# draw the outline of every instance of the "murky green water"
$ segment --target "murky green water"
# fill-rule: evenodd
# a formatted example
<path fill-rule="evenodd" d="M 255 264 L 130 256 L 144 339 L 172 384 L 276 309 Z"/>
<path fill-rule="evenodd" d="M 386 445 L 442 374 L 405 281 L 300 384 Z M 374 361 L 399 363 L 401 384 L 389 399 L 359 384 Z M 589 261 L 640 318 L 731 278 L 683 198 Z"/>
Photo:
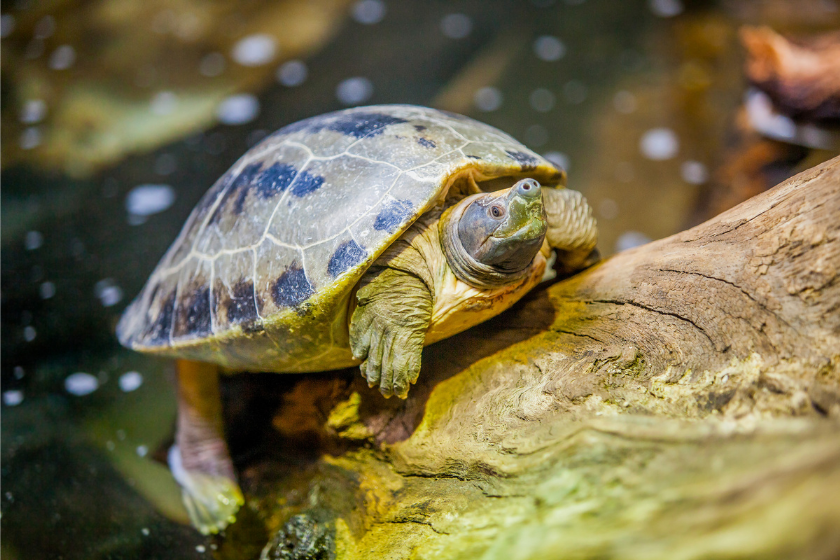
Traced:
<path fill-rule="evenodd" d="M 216 544 L 186 526 L 178 490 L 161 460 L 172 437 L 175 410 L 170 365 L 121 350 L 112 333 L 120 312 L 136 294 L 201 195 L 249 146 L 271 131 L 302 118 L 358 104 L 413 103 L 462 112 L 503 129 L 569 170 L 570 185 L 589 196 L 601 223 L 604 255 L 681 230 L 690 220 L 695 199 L 720 157 L 719 147 L 743 92 L 735 30 L 742 21 L 761 22 L 777 18 L 761 4 L 667 0 L 398 1 L 249 3 L 205 5 L 188 2 L 20 2 L 3 2 L 2 77 L 3 152 L 2 194 L 2 553 L 9 558 L 183 558 L 207 556 Z M 799 27 L 820 27 L 820 21 L 803 17 Z"/>

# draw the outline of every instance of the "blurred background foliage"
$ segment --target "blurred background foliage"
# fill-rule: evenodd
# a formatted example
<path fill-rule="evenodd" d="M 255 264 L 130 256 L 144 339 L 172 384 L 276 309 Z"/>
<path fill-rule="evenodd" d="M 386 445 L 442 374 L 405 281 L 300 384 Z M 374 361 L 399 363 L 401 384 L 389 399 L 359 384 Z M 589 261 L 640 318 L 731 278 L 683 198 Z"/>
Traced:
<path fill-rule="evenodd" d="M 349 106 L 384 103 L 417 103 L 466 114 L 502 129 L 569 171 L 569 185 L 589 197 L 601 226 L 600 252 L 606 255 L 675 233 L 739 201 L 719 194 L 733 178 L 720 172 L 739 145 L 738 118 L 747 88 L 738 31 L 742 25 L 766 25 L 782 33 L 809 35 L 840 29 L 840 7 L 835 0 L 299 0 L 88 0 L 2 1 L 2 471 L 2 554 L 19 558 L 191 557 L 209 552 L 203 540 L 184 525 L 177 492 L 164 467 L 150 458 L 169 438 L 175 408 L 166 365 L 118 349 L 112 333 L 117 317 L 137 292 L 201 195 L 239 156 L 268 133 L 296 120 Z M 785 146 L 763 170 L 770 185 L 837 152 Z"/>

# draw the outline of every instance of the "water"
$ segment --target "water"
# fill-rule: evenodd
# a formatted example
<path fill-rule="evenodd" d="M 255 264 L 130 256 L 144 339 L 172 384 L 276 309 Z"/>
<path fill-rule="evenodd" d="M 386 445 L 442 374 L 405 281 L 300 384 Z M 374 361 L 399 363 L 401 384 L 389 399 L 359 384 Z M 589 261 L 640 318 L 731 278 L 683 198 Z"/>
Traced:
<path fill-rule="evenodd" d="M 740 22 L 772 22 L 775 12 L 717 2 L 578 0 L 423 2 L 419 0 L 303 3 L 286 13 L 271 3 L 252 3 L 244 14 L 231 1 L 212 13 L 196 13 L 188 2 L 157 12 L 136 0 L 55 7 L 25 2 L 3 4 L 2 339 L 2 553 L 9 558 L 199 558 L 213 554 L 215 545 L 186 526 L 178 490 L 161 461 L 172 438 L 175 407 L 170 364 L 120 349 L 113 334 L 116 321 L 174 238 L 198 198 L 243 152 L 270 132 L 299 119 L 357 104 L 414 103 L 460 112 L 499 127 L 569 169 L 569 186 L 587 194 L 601 223 L 601 252 L 606 255 L 679 231 L 688 222 L 697 194 L 720 157 L 719 146 L 743 94 L 735 30 Z M 824 24 L 803 14 L 805 28 Z M 111 19 L 90 16 L 98 10 L 112 14 Z"/>

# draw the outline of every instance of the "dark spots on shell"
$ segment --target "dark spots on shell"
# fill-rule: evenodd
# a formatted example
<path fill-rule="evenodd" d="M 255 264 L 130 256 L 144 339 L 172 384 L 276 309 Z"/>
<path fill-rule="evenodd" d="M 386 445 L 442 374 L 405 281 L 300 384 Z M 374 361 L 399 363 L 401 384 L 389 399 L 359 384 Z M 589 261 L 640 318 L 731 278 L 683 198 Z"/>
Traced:
<path fill-rule="evenodd" d="M 210 222 L 215 223 L 219 221 L 223 215 L 225 210 L 231 205 L 231 201 L 233 201 L 231 211 L 237 215 L 242 213 L 246 199 L 252 183 L 257 176 L 262 167 L 262 162 L 257 162 L 246 166 L 236 177 L 232 179 L 224 189 L 223 197 L 211 217 Z"/>
<path fill-rule="evenodd" d="M 315 175 L 304 171 L 299 174 L 297 179 L 293 182 L 290 191 L 295 197 L 302 197 L 315 191 L 323 185 L 325 180 L 323 176 Z"/>
<path fill-rule="evenodd" d="M 353 240 L 349 240 L 339 246 L 330 258 L 328 265 L 328 272 L 332 277 L 336 277 L 349 268 L 360 262 L 367 256 L 367 252 Z"/>
<path fill-rule="evenodd" d="M 381 134 L 387 126 L 407 122 L 406 120 L 386 114 L 367 111 L 359 111 L 340 115 L 331 114 L 315 117 L 291 124 L 278 131 L 274 135 L 280 136 L 304 131 L 313 134 L 326 129 L 357 138 L 362 138 L 374 136 Z"/>
<path fill-rule="evenodd" d="M 204 286 L 193 290 L 191 293 L 183 294 L 179 300 L 175 317 L 173 337 L 178 338 L 185 336 L 205 336 L 211 332 L 212 324 L 210 309 L 209 287 Z"/>
<path fill-rule="evenodd" d="M 506 150 L 506 153 L 512 158 L 519 163 L 522 171 L 528 171 L 536 169 L 539 163 L 539 160 L 533 156 L 523 152 L 511 150 Z"/>
<path fill-rule="evenodd" d="M 288 164 L 279 163 L 275 163 L 262 171 L 255 185 L 254 192 L 258 197 L 265 200 L 285 191 L 299 173 L 294 167 Z"/>
<path fill-rule="evenodd" d="M 466 157 L 471 159 L 480 160 L 482 159 L 481 156 L 473 155 L 467 155 Z"/>
<path fill-rule="evenodd" d="M 176 294 L 174 290 L 163 300 L 159 307 L 160 311 L 154 321 L 149 324 L 146 333 L 146 338 L 149 344 L 155 345 L 168 344 L 172 327 L 172 322 L 175 304 Z"/>
<path fill-rule="evenodd" d="M 374 229 L 381 231 L 392 231 L 398 226 L 403 223 L 407 217 L 411 215 L 413 206 L 411 202 L 406 200 L 394 200 L 384 206 L 377 216 L 374 222 Z"/>
<path fill-rule="evenodd" d="M 257 321 L 258 317 L 254 294 L 254 286 L 251 281 L 239 280 L 233 287 L 230 293 L 224 299 L 223 304 L 226 309 L 227 318 L 229 322 L 234 324 L 251 323 Z"/>
<path fill-rule="evenodd" d="M 427 128 L 427 127 L 420 125 L 414 125 L 414 129 L 419 132 L 425 131 Z"/>
<path fill-rule="evenodd" d="M 306 276 L 305 272 L 298 264 L 294 263 L 272 284 L 271 294 L 274 302 L 278 307 L 294 307 L 302 303 L 310 297 L 314 292 L 313 288 Z"/>
<path fill-rule="evenodd" d="M 417 138 L 417 143 L 424 147 L 429 148 L 435 148 L 436 144 L 430 140 L 420 137 L 421 138 Z"/>

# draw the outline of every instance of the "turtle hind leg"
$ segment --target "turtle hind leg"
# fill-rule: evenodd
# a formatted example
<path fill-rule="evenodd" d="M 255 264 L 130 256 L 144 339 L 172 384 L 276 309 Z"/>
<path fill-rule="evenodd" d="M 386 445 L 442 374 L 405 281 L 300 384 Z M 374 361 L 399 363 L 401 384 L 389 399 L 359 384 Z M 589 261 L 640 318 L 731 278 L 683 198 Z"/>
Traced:
<path fill-rule="evenodd" d="M 174 477 L 182 488 L 182 498 L 194 526 L 204 534 L 217 533 L 235 520 L 235 514 L 244 502 L 224 438 L 222 412 L 217 369 L 214 365 L 180 359 L 177 363 L 178 385 L 178 417 L 176 442 L 169 454 L 169 463 Z"/>

